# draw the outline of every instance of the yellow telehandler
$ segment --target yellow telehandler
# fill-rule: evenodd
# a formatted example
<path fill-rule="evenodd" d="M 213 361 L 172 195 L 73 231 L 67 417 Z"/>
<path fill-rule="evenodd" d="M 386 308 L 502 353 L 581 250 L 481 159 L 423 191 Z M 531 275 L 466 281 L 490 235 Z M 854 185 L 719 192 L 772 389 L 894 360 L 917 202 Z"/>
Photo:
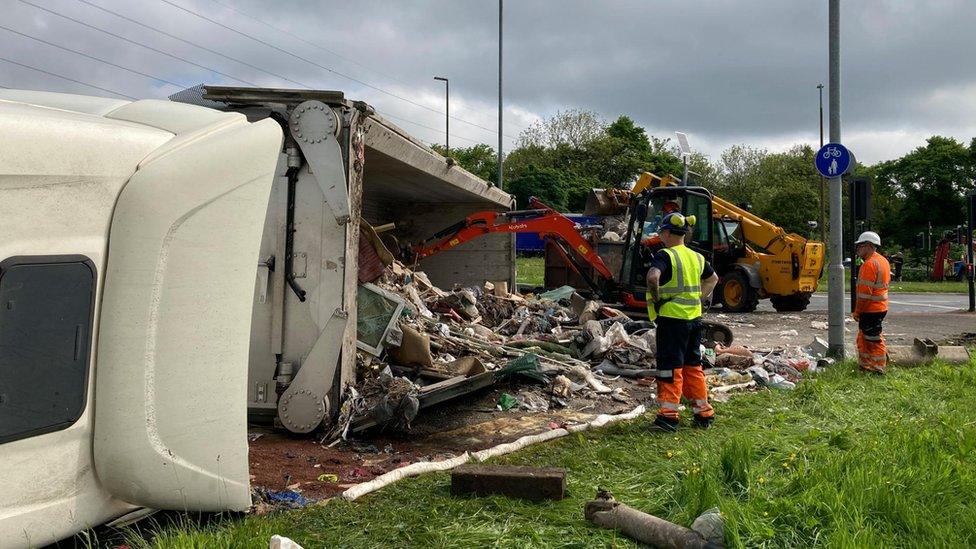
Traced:
<path fill-rule="evenodd" d="M 750 312 L 756 309 L 760 299 L 770 298 L 774 308 L 781 312 L 805 310 L 816 287 L 824 266 L 824 245 L 793 233 L 788 233 L 781 227 L 725 200 L 712 195 L 712 225 L 711 223 L 714 268 L 722 279 L 715 293 L 715 300 L 723 305 L 725 310 L 733 312 Z M 644 172 L 632 190 L 610 189 L 603 190 L 595 189 L 589 194 L 584 214 L 589 215 L 618 215 L 627 211 L 634 197 L 651 187 L 681 187 L 681 180 L 671 175 L 663 178 Z M 656 231 L 653 226 L 645 227 L 643 231 Z"/>

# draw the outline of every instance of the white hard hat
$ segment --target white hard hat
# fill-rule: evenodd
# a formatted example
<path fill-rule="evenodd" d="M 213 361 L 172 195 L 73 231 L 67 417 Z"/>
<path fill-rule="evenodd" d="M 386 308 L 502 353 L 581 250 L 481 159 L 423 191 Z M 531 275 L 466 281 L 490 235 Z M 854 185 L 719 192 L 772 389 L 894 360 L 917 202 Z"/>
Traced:
<path fill-rule="evenodd" d="M 856 239 L 855 245 L 863 243 L 871 243 L 877 247 L 881 247 L 881 241 L 880 237 L 876 232 L 870 231 L 865 231 Z"/>

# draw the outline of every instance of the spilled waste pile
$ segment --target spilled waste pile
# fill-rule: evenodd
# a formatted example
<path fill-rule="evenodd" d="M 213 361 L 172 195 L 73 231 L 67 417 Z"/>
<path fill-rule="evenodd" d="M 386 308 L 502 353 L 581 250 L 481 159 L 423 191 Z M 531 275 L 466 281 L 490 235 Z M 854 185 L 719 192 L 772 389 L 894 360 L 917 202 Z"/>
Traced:
<path fill-rule="evenodd" d="M 434 285 L 422 271 L 414 271 L 394 259 L 386 269 L 377 270 L 359 287 L 357 382 L 344 396 L 339 423 L 323 440 L 342 438 L 371 427 L 407 431 L 424 408 L 497 384 L 506 384 L 514 394 L 503 393 L 496 404 L 499 410 L 519 409 L 532 412 L 560 408 L 594 407 L 597 403 L 654 403 L 655 337 L 653 322 L 637 320 L 620 310 L 583 297 L 569 285 L 533 296 L 510 291 L 506 282 L 486 282 L 481 286 L 457 287 L 447 291 Z M 784 346 L 772 349 L 750 349 L 740 345 L 703 347 L 706 373 L 716 399 L 721 400 L 732 390 L 765 387 L 790 390 L 806 373 L 825 366 L 824 349 L 815 342 L 807 348 Z"/>

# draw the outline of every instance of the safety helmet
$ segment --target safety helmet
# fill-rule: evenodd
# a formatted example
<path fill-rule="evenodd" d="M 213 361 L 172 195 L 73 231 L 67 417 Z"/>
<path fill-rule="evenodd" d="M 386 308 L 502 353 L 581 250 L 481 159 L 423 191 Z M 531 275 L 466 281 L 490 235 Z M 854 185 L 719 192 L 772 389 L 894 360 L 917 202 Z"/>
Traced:
<path fill-rule="evenodd" d="M 662 220 L 660 228 L 661 231 L 668 230 L 675 234 L 686 234 L 688 228 L 694 226 L 696 222 L 696 217 L 693 215 L 686 217 L 679 213 L 668 213 Z"/>
<path fill-rule="evenodd" d="M 876 232 L 870 231 L 865 231 L 856 239 L 855 245 L 858 245 L 862 243 L 870 243 L 877 247 L 881 247 L 881 241 L 880 237 Z"/>

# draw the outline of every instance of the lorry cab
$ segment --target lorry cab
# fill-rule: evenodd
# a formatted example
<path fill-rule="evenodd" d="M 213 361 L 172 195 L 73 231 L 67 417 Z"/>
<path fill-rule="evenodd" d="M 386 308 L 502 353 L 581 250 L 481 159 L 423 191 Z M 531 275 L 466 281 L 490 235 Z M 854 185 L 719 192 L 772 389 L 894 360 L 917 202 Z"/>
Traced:
<path fill-rule="evenodd" d="M 165 101 L 127 101 L 56 94 L 3 90 L 0 96 L 0 235 L 0 448 L 0 540 L 3 546 L 41 546 L 140 507 L 202 510 L 244 509 L 249 506 L 245 410 L 248 344 L 257 252 L 283 134 L 274 122 L 249 123 L 244 116 Z"/>
<path fill-rule="evenodd" d="M 0 548 L 43 546 L 141 508 L 192 511 L 246 510 L 250 505 L 247 421 L 265 421 L 296 434 L 332 427 L 347 386 L 355 385 L 360 226 L 387 224 L 406 242 L 454 217 L 488 209 L 510 210 L 512 197 L 447 161 L 363 104 L 345 99 L 340 91 L 196 87 L 165 100 L 134 101 L 30 91 L 0 89 L 0 413 Z M 440 254 L 421 264 L 434 284 L 480 284 L 487 280 L 514 280 L 514 239 L 502 235 Z"/>

